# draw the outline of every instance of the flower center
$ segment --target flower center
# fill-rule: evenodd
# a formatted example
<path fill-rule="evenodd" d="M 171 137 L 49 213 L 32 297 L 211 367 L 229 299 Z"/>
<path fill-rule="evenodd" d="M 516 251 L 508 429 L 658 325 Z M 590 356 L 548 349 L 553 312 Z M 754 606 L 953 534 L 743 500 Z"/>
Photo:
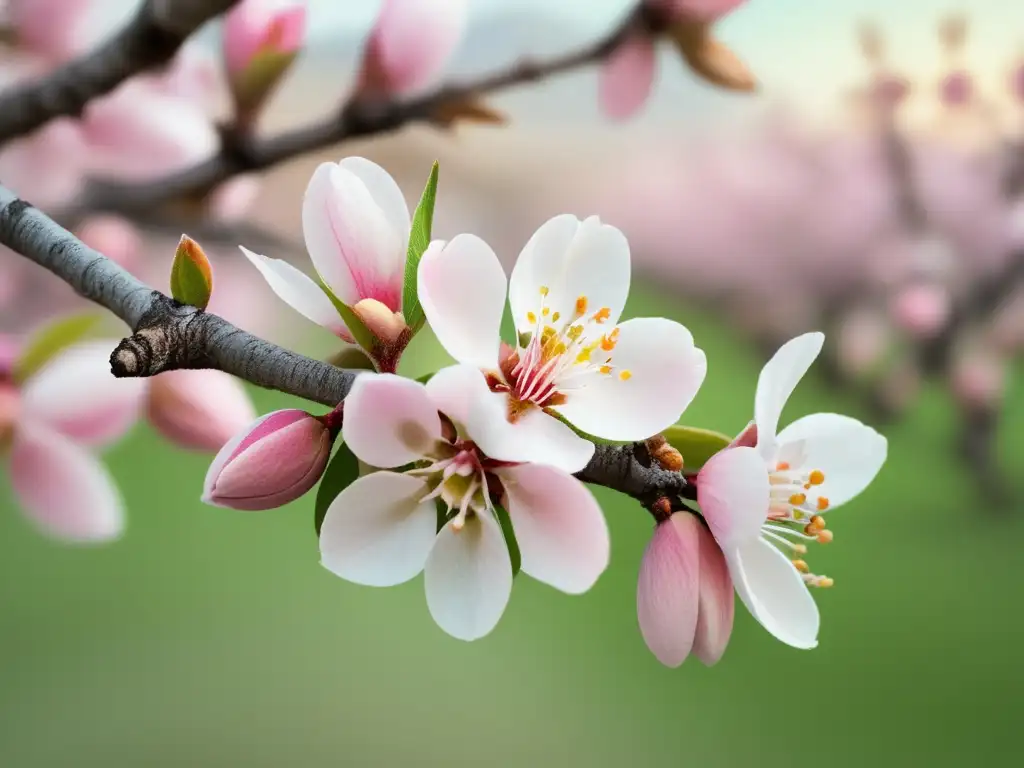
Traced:
<path fill-rule="evenodd" d="M 814 492 L 825 480 L 824 472 L 816 469 L 806 471 L 793 469 L 788 462 L 778 462 L 774 470 L 769 472 L 770 492 L 770 503 L 767 519 L 762 528 L 762 534 L 774 543 L 787 549 L 794 554 L 792 562 L 808 585 L 822 588 L 831 587 L 834 582 L 829 577 L 812 573 L 802 557 L 808 551 L 804 541 L 814 541 L 825 545 L 833 540 L 833 532 L 827 529 L 824 515 L 830 507 L 828 498 Z"/>
<path fill-rule="evenodd" d="M 525 319 L 534 329 L 520 334 L 516 351 L 500 363 L 503 378 L 489 377 L 489 383 L 493 391 L 506 391 L 510 396 L 508 420 L 514 421 L 530 407 L 546 408 L 564 403 L 568 394 L 585 386 L 586 377 L 594 375 L 610 376 L 614 373 L 624 382 L 633 376 L 629 370 L 615 368 L 612 353 L 618 342 L 619 328 L 606 329 L 605 325 L 610 317 L 610 307 L 600 307 L 594 312 L 586 295 L 577 297 L 572 314 L 564 318 L 559 311 L 552 311 L 547 302 L 549 288 L 540 287 L 538 308 L 527 312 Z"/>
<path fill-rule="evenodd" d="M 462 530 L 469 515 L 481 513 L 491 508 L 488 477 L 485 467 L 488 460 L 471 441 L 438 441 L 436 451 L 427 457 L 425 465 L 409 470 L 409 474 L 423 476 L 431 489 L 421 500 L 439 499 L 447 506 L 446 521 L 457 532 Z"/>

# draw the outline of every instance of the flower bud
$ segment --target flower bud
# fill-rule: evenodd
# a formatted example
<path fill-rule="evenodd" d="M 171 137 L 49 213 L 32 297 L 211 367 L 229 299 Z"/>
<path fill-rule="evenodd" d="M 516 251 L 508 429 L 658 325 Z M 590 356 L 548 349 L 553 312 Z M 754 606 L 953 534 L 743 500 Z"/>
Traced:
<path fill-rule="evenodd" d="M 949 293 L 941 286 L 923 283 L 905 288 L 895 297 L 890 310 L 896 322 L 908 332 L 919 338 L 929 338 L 941 330 L 949 315 L 951 309 Z"/>
<path fill-rule="evenodd" d="M 250 113 L 259 107 L 288 69 L 304 43 L 306 32 L 306 0 L 242 0 L 225 17 L 223 29 L 223 49 L 224 61 L 236 105 L 241 113 Z"/>
<path fill-rule="evenodd" d="M 151 424 L 168 440 L 179 447 L 188 450 L 216 452 L 256 418 L 255 410 L 244 388 L 237 379 L 220 371 L 212 370 L 174 370 L 157 375 L 151 381 L 146 403 L 146 413 Z"/>
<path fill-rule="evenodd" d="M 370 298 L 365 298 L 356 303 L 352 308 L 373 335 L 384 345 L 394 345 L 408 329 L 403 315 L 399 312 L 394 312 L 380 301 Z"/>
<path fill-rule="evenodd" d="M 330 455 L 333 436 L 323 421 L 301 410 L 287 409 L 273 412 L 256 420 L 221 449 L 209 468 L 204 485 L 203 501 L 211 505 L 250 511 L 277 508 L 297 499 L 315 485 L 323 474 Z"/>

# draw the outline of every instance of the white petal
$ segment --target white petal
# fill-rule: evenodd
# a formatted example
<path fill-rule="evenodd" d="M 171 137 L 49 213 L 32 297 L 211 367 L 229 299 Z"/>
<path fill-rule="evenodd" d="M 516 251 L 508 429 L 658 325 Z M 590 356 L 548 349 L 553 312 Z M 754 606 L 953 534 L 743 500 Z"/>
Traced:
<path fill-rule="evenodd" d="M 468 435 L 486 455 L 499 460 L 513 462 L 530 462 L 557 467 L 571 474 L 586 466 L 594 452 L 594 444 L 578 435 L 569 427 L 554 417 L 537 408 L 527 409 L 513 424 L 507 420 L 508 400 L 507 394 L 489 392 L 473 401 L 467 426 Z"/>
<path fill-rule="evenodd" d="M 579 389 L 568 393 L 567 402 L 554 408 L 581 431 L 604 439 L 623 442 L 644 440 L 676 423 L 695 396 L 706 376 L 707 364 L 705 353 L 694 345 L 692 334 L 681 324 L 661 318 L 637 318 L 618 325 L 620 335 L 612 356 L 613 371 L 607 375 L 596 373 L 581 380 Z M 627 380 L 620 378 L 624 370 L 630 372 Z"/>
<path fill-rule="evenodd" d="M 776 446 L 775 440 L 779 419 L 786 403 L 797 385 L 818 356 L 824 343 L 824 334 L 816 331 L 793 338 L 781 347 L 762 369 L 757 385 L 755 401 L 755 420 L 758 431 L 758 449 L 767 462 L 773 460 Z"/>
<path fill-rule="evenodd" d="M 700 470 L 697 479 L 698 502 L 711 531 L 724 550 L 760 536 L 760 530 L 767 518 L 770 494 L 769 475 L 763 460 L 755 448 L 737 447 L 723 450 L 711 457 Z"/>
<path fill-rule="evenodd" d="M 427 392 L 436 408 L 447 416 L 462 432 L 466 430 L 472 403 L 476 398 L 487 396 L 490 391 L 487 385 L 485 376 L 479 368 L 468 365 L 456 365 L 440 369 L 426 384 Z"/>
<path fill-rule="evenodd" d="M 121 536 L 125 524 L 122 498 L 110 475 L 98 459 L 66 437 L 37 424 L 24 423 L 17 426 L 10 456 L 10 474 L 12 489 L 27 515 L 44 533 L 64 541 L 83 543 L 111 541 Z"/>
<path fill-rule="evenodd" d="M 423 384 L 394 374 L 376 374 L 366 373 L 357 377 L 344 403 L 344 414 L 342 432 L 343 439 L 357 457 L 371 466 L 386 468 L 398 467 L 423 458 L 441 435 L 441 423 L 437 411 Z"/>
<path fill-rule="evenodd" d="M 305 193 L 302 212 L 303 230 L 306 245 L 317 271 L 341 301 L 351 306 L 364 298 L 375 298 L 396 312 L 400 310 L 402 280 L 408 231 L 400 232 L 395 229 L 362 180 L 353 172 L 333 163 L 323 163 L 315 170 Z"/>
<path fill-rule="evenodd" d="M 338 166 L 356 175 L 364 184 L 374 201 L 381 209 L 392 228 L 399 234 L 404 234 L 406 248 L 411 227 L 411 218 L 407 202 L 400 188 L 391 175 L 382 167 L 363 157 L 351 156 L 339 161 Z"/>
<path fill-rule="evenodd" d="M 93 446 L 106 445 L 122 437 L 138 419 L 149 382 L 141 378 L 115 378 L 110 369 L 110 356 L 118 342 L 110 339 L 82 342 L 66 348 L 26 381 L 23 393 L 22 406 L 27 417 L 55 429 L 78 443 Z"/>
<path fill-rule="evenodd" d="M 598 217 L 592 216 L 581 222 L 573 215 L 565 214 L 550 219 L 537 230 L 521 251 L 510 280 L 509 295 L 516 327 L 521 331 L 532 331 L 535 325 L 526 318 L 531 311 L 539 316 L 541 301 L 541 287 L 549 289 L 544 304 L 553 312 L 559 312 L 564 320 L 574 316 L 577 299 L 582 296 L 587 298 L 587 313 L 591 314 L 606 306 L 609 311 L 608 326 L 612 327 L 618 320 L 628 295 L 630 280 L 630 251 L 625 237 L 617 228 L 601 223 Z"/>
<path fill-rule="evenodd" d="M 756 539 L 726 553 L 731 575 L 738 594 L 752 615 L 777 639 L 795 648 L 808 649 L 816 647 L 820 618 L 816 604 L 801 576 L 787 556 L 763 539 Z"/>
<path fill-rule="evenodd" d="M 504 611 L 510 597 L 513 579 L 509 554 L 500 526 L 489 514 L 468 517 L 465 526 L 457 532 L 449 523 L 438 534 L 424 569 L 426 597 L 429 611 L 436 622 L 444 631 L 458 639 L 469 641 L 484 637 L 495 627 Z"/>
<path fill-rule="evenodd" d="M 507 496 L 508 511 L 520 549 L 522 570 L 534 578 L 567 593 L 578 594 L 589 590 L 608 566 L 610 549 L 608 527 L 601 509 L 593 495 L 585 485 L 562 470 L 538 464 L 522 464 L 497 470 Z"/>
<path fill-rule="evenodd" d="M 240 245 L 240 250 L 259 271 L 276 295 L 298 312 L 313 322 L 343 338 L 351 338 L 349 331 L 326 293 L 313 280 L 285 261 L 259 255 Z"/>
<path fill-rule="evenodd" d="M 830 507 L 835 507 L 857 496 L 872 482 L 886 460 L 887 454 L 887 439 L 874 429 L 851 417 L 829 413 L 819 413 L 806 416 L 787 426 L 778 436 L 778 442 L 785 453 L 798 453 L 801 458 L 799 465 L 806 470 L 818 469 L 825 474 L 825 483 L 813 489 L 814 494 L 828 499 Z"/>
<path fill-rule="evenodd" d="M 320 538 L 321 562 L 328 570 L 349 581 L 370 586 L 391 586 L 410 580 L 422 571 L 435 540 L 437 521 L 434 501 L 420 502 L 429 491 L 426 481 L 404 474 L 382 471 L 361 477 L 343 490 L 328 507 L 321 529 Z"/>
<path fill-rule="evenodd" d="M 500 341 L 500 326 L 506 298 L 506 277 L 497 256 L 483 240 L 473 235 L 461 234 L 446 244 L 432 244 L 424 254 L 418 268 L 418 292 L 423 311 L 437 338 L 451 356 L 459 362 L 483 368 L 496 368 Z"/>

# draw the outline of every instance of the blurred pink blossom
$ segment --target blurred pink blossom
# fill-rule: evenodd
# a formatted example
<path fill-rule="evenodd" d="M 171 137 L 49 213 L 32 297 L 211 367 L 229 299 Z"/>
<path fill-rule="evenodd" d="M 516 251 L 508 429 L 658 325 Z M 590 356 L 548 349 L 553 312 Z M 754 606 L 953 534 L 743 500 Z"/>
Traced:
<path fill-rule="evenodd" d="M 163 373 L 150 379 L 146 407 L 146 414 L 151 424 L 168 440 L 179 447 L 189 450 L 216 452 L 235 435 L 256 418 L 256 413 L 245 389 L 237 379 L 218 370 L 176 370 Z"/>
<path fill-rule="evenodd" d="M 244 73 L 257 57 L 265 53 L 283 55 L 296 54 L 301 48 L 305 40 L 307 5 L 306 0 L 242 0 L 226 14 L 223 24 L 223 48 L 224 60 L 229 76 L 236 77 Z"/>
<path fill-rule="evenodd" d="M 209 203 L 211 215 L 218 220 L 228 223 L 235 223 L 243 219 L 249 211 L 257 198 L 262 186 L 259 177 L 254 174 L 249 174 L 235 177 L 216 188 L 211 196 Z"/>
<path fill-rule="evenodd" d="M 639 31 L 630 35 L 605 61 L 600 69 L 599 100 L 605 115 L 614 120 L 624 120 L 638 112 L 646 102 L 652 91 L 656 69 L 656 51 L 654 39 L 645 31 Z"/>
<path fill-rule="evenodd" d="M 51 122 L 31 135 L 11 141 L 0 150 L 0 177 L 7 186 L 23 197 L 42 207 L 59 206 L 69 203 L 81 190 L 83 178 L 82 174 L 86 148 L 76 123 L 65 117 Z"/>
<path fill-rule="evenodd" d="M 962 107 L 968 104 L 973 99 L 974 87 L 973 79 L 968 71 L 953 71 L 942 78 L 939 87 L 939 96 L 942 103 L 950 107 Z"/>
<path fill-rule="evenodd" d="M 988 409 L 997 406 L 1005 392 L 1008 371 L 1006 360 L 993 350 L 981 345 L 975 345 L 960 352 L 954 360 L 952 379 L 953 392 L 960 402 L 969 407 Z"/>
<path fill-rule="evenodd" d="M 97 214 L 90 217 L 83 222 L 76 234 L 85 244 L 116 262 L 121 266 L 131 271 L 143 252 L 143 239 L 139 231 L 130 221 L 119 216 L 108 214 Z"/>
<path fill-rule="evenodd" d="M 942 286 L 930 283 L 917 283 L 902 290 L 894 297 L 890 310 L 897 324 L 917 338 L 930 338 L 941 330 L 949 315 L 951 308 L 949 292 Z"/>
<path fill-rule="evenodd" d="M 423 91 L 437 83 L 448 61 L 460 42 L 465 27 L 467 12 L 467 0 L 383 0 L 381 10 L 365 46 L 361 68 L 359 90 L 370 95 L 389 97 L 407 97 Z"/>
<path fill-rule="evenodd" d="M 86 51 L 95 43 L 102 30 L 98 29 L 91 14 L 96 4 L 91 0 L 7 0 L 7 16 L 17 35 L 18 44 L 34 54 L 56 63 L 61 63 Z"/>

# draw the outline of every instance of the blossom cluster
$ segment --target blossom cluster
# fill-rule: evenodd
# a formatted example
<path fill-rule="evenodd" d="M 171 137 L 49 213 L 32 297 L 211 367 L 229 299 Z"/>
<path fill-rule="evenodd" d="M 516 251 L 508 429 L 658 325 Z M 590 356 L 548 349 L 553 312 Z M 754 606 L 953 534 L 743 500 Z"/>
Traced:
<path fill-rule="evenodd" d="M 214 505 L 250 511 L 278 507 L 303 495 L 323 477 L 317 503 L 321 563 L 334 574 L 356 583 L 378 587 L 405 583 L 423 572 L 428 610 L 442 630 L 463 641 L 484 637 L 498 624 L 519 571 L 570 595 L 592 588 L 610 561 L 609 531 L 599 503 L 577 475 L 596 460 L 597 443 L 631 444 L 662 436 L 683 454 L 689 498 L 645 500 L 657 524 L 641 566 L 637 593 L 640 630 L 659 661 L 676 667 L 692 652 L 709 665 L 720 659 L 732 631 L 734 590 L 756 619 L 777 638 L 799 649 L 816 646 L 819 617 L 807 587 L 828 587 L 832 579 L 812 572 L 804 559 L 809 544 L 832 540 L 825 516 L 868 486 L 886 460 L 886 439 L 855 419 L 834 414 L 808 415 L 778 430 L 783 406 L 824 345 L 822 333 L 808 333 L 785 344 L 765 367 L 758 381 L 753 420 L 734 441 L 721 435 L 703 466 L 693 461 L 691 430 L 677 423 L 705 380 L 707 358 L 685 326 L 664 318 L 623 318 L 631 275 L 629 243 L 621 231 L 593 216 L 558 215 L 542 224 L 523 247 L 509 276 L 488 244 L 472 233 L 436 240 L 431 229 L 438 177 L 436 164 L 419 204 L 411 214 L 403 192 L 385 170 L 365 158 L 349 157 L 317 167 L 304 196 L 301 220 L 316 279 L 288 263 L 241 249 L 280 298 L 368 361 L 342 404 L 321 416 L 290 408 L 260 417 L 225 445 L 208 470 L 203 499 Z M 398 374 L 402 350 L 426 323 L 455 363 L 417 381 Z M 515 330 L 501 336 L 507 308 Z"/>

